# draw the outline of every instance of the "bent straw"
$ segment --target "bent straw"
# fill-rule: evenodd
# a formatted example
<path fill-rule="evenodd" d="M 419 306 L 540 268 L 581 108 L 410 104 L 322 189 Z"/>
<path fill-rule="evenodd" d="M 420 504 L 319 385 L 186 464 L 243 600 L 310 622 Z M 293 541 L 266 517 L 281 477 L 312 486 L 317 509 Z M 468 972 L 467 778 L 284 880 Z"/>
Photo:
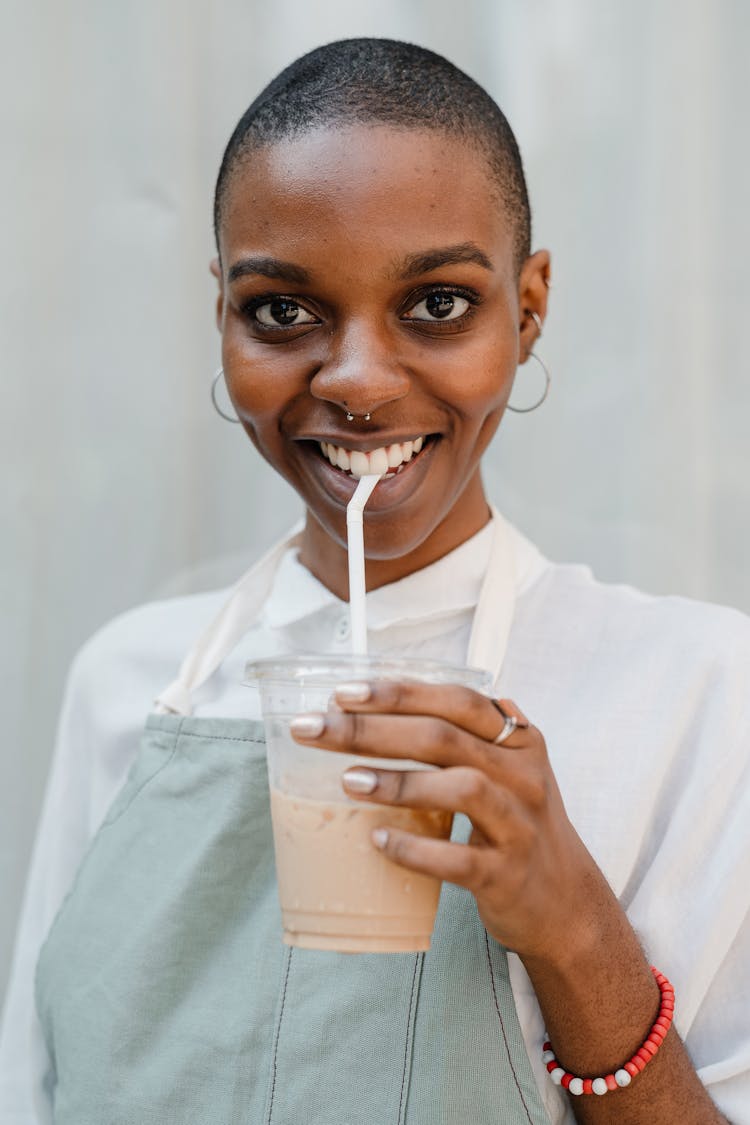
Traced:
<path fill-rule="evenodd" d="M 381 476 L 379 473 L 362 476 L 347 508 L 347 529 L 350 619 L 351 627 L 352 651 L 353 655 L 367 655 L 367 631 L 365 597 L 365 567 L 363 533 L 363 510 Z"/>

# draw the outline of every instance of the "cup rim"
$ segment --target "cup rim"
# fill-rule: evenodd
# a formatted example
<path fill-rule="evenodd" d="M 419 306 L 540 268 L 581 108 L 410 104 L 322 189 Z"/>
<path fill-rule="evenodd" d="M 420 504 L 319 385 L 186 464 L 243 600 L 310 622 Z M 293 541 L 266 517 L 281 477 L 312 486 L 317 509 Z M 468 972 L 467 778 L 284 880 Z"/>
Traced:
<path fill-rule="evenodd" d="M 456 683 L 489 693 L 492 686 L 491 674 L 484 669 L 452 664 L 441 660 L 373 655 L 309 653 L 294 653 L 256 659 L 246 663 L 243 684 L 247 687 L 278 680 L 301 681 L 312 678 L 317 682 L 341 682 L 342 677 L 362 676 L 369 678 L 401 679 L 440 684 Z M 415 668 L 426 674 L 414 676 Z"/>

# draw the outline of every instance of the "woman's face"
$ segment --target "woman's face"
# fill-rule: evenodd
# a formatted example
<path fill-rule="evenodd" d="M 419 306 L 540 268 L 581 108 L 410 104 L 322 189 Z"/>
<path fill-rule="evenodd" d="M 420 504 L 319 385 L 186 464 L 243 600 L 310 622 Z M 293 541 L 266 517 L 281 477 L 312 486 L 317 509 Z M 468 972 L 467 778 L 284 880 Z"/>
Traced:
<path fill-rule="evenodd" d="M 527 260 L 519 280 L 514 269 L 512 232 L 483 158 L 465 145 L 436 132 L 356 126 L 315 131 L 257 152 L 231 175 L 220 235 L 221 266 L 218 311 L 226 382 L 239 418 L 260 453 L 299 492 L 309 512 L 302 558 L 332 589 L 341 584 L 331 572 L 342 564 L 346 538 L 346 507 L 362 472 L 390 469 L 369 500 L 364 520 L 369 586 L 383 584 L 438 558 L 477 531 L 489 517 L 478 464 L 503 415 L 519 360 L 524 361 L 538 334 L 530 312 L 544 316 L 549 259 L 544 251 Z"/>

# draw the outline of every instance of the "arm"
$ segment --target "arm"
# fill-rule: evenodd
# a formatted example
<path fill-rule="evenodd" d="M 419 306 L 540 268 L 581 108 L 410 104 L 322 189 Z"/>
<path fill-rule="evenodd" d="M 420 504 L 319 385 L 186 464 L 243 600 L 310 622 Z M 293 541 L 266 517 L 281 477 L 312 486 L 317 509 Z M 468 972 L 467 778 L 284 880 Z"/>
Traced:
<path fill-rule="evenodd" d="M 645 1040 L 659 1007 L 659 991 L 624 912 L 567 817 L 539 730 L 518 730 L 500 747 L 492 742 L 503 722 L 491 701 L 464 690 L 414 685 L 371 684 L 369 698 L 356 701 L 350 692 L 336 693 L 342 713 L 328 712 L 321 736 L 303 741 L 349 752 L 415 759 L 443 767 L 430 772 L 365 771 L 374 787 L 367 793 L 350 781 L 347 792 L 362 800 L 465 812 L 474 827 L 468 845 L 422 839 L 393 830 L 379 843 L 393 861 L 462 885 L 474 894 L 487 932 L 521 957 L 534 987 L 559 1061 L 568 1071 L 585 1076 L 607 1074 L 621 1066 Z M 638 1125 L 656 1120 L 678 1120 L 686 1125 L 710 1125 L 724 1121 L 701 1083 L 674 1029 L 670 1031 L 657 1055 L 629 1087 L 603 1096 L 569 1097 L 578 1120 L 589 1125 Z"/>

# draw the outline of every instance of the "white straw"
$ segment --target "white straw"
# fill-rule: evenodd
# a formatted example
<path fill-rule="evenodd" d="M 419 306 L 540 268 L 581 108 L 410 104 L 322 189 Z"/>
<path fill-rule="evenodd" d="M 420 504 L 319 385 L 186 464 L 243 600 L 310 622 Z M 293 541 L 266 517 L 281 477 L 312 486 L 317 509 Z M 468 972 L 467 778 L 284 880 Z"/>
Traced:
<path fill-rule="evenodd" d="M 347 508 L 347 531 L 348 553 L 349 593 L 352 651 L 356 655 L 367 655 L 367 631 L 365 597 L 365 566 L 363 532 L 363 510 L 380 478 L 380 474 L 362 476 Z"/>

